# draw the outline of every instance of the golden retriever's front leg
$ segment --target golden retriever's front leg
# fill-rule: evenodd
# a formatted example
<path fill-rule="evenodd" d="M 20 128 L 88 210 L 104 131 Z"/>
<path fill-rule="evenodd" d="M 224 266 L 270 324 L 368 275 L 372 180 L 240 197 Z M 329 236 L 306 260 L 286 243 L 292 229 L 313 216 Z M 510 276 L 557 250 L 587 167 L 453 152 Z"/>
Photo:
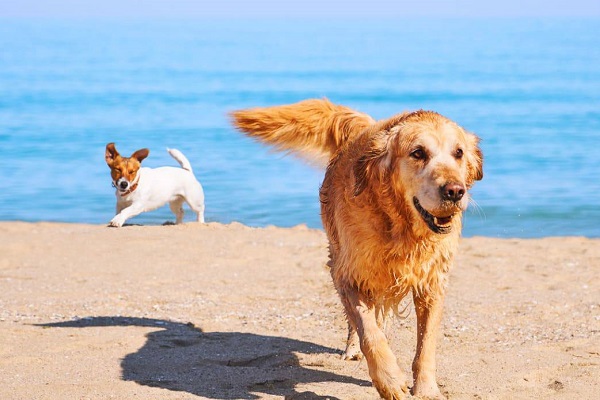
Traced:
<path fill-rule="evenodd" d="M 414 395 L 430 399 L 445 399 L 437 386 L 436 377 L 436 363 L 435 358 L 437 335 L 442 317 L 443 303 L 443 293 L 439 293 L 434 299 L 430 297 L 426 299 L 413 293 L 413 297 L 417 319 L 417 347 L 415 357 L 412 366 L 414 383 L 412 391 Z"/>
<path fill-rule="evenodd" d="M 384 399 L 393 400 L 402 399 L 408 391 L 404 374 L 400 369 L 385 336 L 378 323 L 378 315 L 380 310 L 370 301 L 353 288 L 346 288 L 341 293 L 348 316 L 355 323 L 360 343 L 361 350 L 367 361 L 370 376 L 376 389 Z"/>

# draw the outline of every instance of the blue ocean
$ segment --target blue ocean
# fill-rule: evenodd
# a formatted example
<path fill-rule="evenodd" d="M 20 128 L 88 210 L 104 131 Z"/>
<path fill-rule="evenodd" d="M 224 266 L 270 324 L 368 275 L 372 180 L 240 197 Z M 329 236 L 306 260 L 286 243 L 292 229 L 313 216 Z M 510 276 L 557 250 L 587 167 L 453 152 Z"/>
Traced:
<path fill-rule="evenodd" d="M 166 147 L 178 148 L 189 158 L 206 194 L 206 220 L 226 223 L 236 221 L 252 226 L 292 226 L 301 224 L 320 229 L 318 190 L 324 172 L 296 158 L 279 154 L 242 136 L 231 127 L 227 113 L 235 109 L 289 103 L 308 98 L 326 98 L 367 113 L 379 120 L 405 110 L 432 109 L 450 118 L 482 138 L 485 178 L 472 189 L 475 203 L 465 215 L 465 236 L 526 237 L 577 235 L 600 238 L 600 19 L 495 19 L 317 20 L 277 21 L 269 18 L 250 20 L 83 20 L 5 19 L 0 21 L 0 221 L 52 221 L 105 224 L 114 216 L 115 198 L 104 156 L 105 144 L 113 141 L 125 155 L 145 147 L 151 150 L 146 166 L 178 165 L 166 152 Z M 136 224 L 157 225 L 173 218 L 168 206 L 128 221 Z"/>

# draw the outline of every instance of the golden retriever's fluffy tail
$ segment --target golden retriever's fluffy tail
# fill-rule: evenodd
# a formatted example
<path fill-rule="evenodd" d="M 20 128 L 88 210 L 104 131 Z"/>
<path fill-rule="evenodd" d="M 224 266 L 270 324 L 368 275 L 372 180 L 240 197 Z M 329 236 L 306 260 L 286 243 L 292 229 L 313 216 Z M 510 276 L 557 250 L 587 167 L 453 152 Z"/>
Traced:
<path fill-rule="evenodd" d="M 257 108 L 235 111 L 230 114 L 236 127 L 251 137 L 271 145 L 279 150 L 296 153 L 318 162 L 325 163 L 336 153 L 339 148 L 375 122 L 370 116 L 343 106 L 333 104 L 326 99 L 311 99 L 289 105 L 261 108 Z"/>

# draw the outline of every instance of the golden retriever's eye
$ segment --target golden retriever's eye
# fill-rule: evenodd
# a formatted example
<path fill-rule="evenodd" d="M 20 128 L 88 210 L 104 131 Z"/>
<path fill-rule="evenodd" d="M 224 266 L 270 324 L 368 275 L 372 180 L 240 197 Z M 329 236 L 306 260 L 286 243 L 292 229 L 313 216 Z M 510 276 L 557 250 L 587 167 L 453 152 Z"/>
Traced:
<path fill-rule="evenodd" d="M 455 152 L 454 156 L 456 159 L 460 159 L 462 158 L 464 153 L 462 149 L 460 148 L 458 148 Z"/>
<path fill-rule="evenodd" d="M 416 160 L 425 160 L 427 155 L 423 148 L 417 148 L 410 153 L 410 157 L 411 157 Z"/>

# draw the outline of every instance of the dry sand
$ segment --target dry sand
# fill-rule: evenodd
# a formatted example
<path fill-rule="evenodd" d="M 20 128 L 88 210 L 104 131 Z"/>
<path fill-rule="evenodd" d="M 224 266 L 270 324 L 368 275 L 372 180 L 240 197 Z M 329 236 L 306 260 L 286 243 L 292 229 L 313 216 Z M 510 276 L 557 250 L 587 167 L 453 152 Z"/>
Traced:
<path fill-rule="evenodd" d="M 339 359 L 346 333 L 345 320 L 326 268 L 326 239 L 323 232 L 302 227 L 256 229 L 238 225 L 129 226 L 119 229 L 90 225 L 9 222 L 0 224 L 0 399 L 247 399 L 270 398 L 303 399 L 377 399 L 369 380 L 365 362 L 350 362 Z M 552 238 L 529 240 L 477 238 L 464 239 L 452 274 L 438 349 L 438 382 L 449 399 L 600 399 L 600 241 L 581 238 Z M 386 329 L 401 366 L 408 372 L 415 341 L 414 312 L 404 319 L 395 318 Z"/>

